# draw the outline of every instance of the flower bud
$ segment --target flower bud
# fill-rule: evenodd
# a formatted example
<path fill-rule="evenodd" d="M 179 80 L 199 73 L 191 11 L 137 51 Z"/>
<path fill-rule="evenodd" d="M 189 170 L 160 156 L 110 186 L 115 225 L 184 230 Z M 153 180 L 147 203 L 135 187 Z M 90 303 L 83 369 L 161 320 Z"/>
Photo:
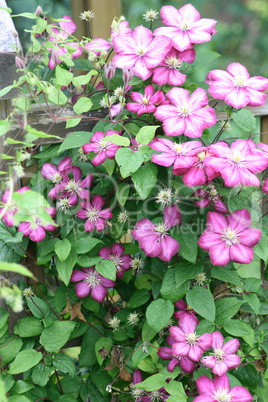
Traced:
<path fill-rule="evenodd" d="M 39 5 L 36 9 L 35 13 L 37 17 L 41 17 L 42 18 L 44 14 L 44 13 L 41 6 Z"/>
<path fill-rule="evenodd" d="M 105 64 L 104 69 L 104 73 L 107 79 L 112 79 L 114 77 L 116 68 L 115 65 L 110 62 L 107 64 Z"/>
<path fill-rule="evenodd" d="M 127 85 L 130 80 L 131 80 L 133 76 L 133 72 L 131 68 L 130 70 L 125 67 L 123 69 L 123 80 L 125 85 Z"/>
<path fill-rule="evenodd" d="M 27 60 L 21 57 L 17 56 L 15 58 L 15 64 L 17 69 L 21 69 L 25 68 L 26 61 Z"/>

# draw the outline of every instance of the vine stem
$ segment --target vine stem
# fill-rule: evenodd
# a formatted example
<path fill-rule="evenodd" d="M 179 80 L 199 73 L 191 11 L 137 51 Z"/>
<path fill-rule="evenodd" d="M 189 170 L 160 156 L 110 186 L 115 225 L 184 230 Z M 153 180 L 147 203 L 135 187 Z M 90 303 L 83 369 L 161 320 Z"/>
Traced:
<path fill-rule="evenodd" d="M 55 373 L 57 380 L 61 393 L 61 394 L 65 394 L 64 393 L 60 380 L 60 378 L 59 378 L 57 370 L 55 370 Z"/>

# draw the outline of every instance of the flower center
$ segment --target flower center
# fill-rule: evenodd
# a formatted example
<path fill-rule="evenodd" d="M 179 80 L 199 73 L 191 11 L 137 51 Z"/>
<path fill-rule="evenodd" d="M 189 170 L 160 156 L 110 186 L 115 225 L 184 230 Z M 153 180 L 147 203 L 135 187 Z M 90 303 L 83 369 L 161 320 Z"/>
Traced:
<path fill-rule="evenodd" d="M 118 255 L 112 254 L 111 254 L 108 259 L 114 263 L 116 268 L 116 271 L 119 272 L 122 270 L 123 261 Z"/>
<path fill-rule="evenodd" d="M 62 179 L 62 177 L 59 172 L 58 172 L 54 174 L 52 180 L 53 183 L 59 183 Z"/>
<path fill-rule="evenodd" d="M 69 198 L 66 197 L 59 200 L 59 205 L 58 209 L 65 212 L 69 209 L 71 205 L 69 203 Z"/>
<path fill-rule="evenodd" d="M 78 189 L 79 185 L 79 181 L 77 182 L 76 183 L 73 179 L 69 181 L 65 188 L 66 192 L 67 191 L 75 192 Z"/>
<path fill-rule="evenodd" d="M 174 149 L 178 155 L 179 154 L 181 153 L 183 148 L 183 144 L 179 143 L 178 144 L 174 144 Z"/>
<path fill-rule="evenodd" d="M 237 77 L 235 80 L 236 86 L 239 87 L 244 87 L 245 85 L 245 78 L 241 77 Z"/>
<path fill-rule="evenodd" d="M 167 235 L 167 231 L 168 229 L 164 223 L 162 223 L 155 226 L 154 231 L 160 239 L 162 239 Z"/>
<path fill-rule="evenodd" d="M 137 48 L 136 53 L 139 57 L 140 55 L 140 57 L 145 55 L 146 53 L 146 48 L 143 46 L 141 46 Z"/>
<path fill-rule="evenodd" d="M 186 31 L 190 29 L 190 25 L 189 22 L 185 21 L 181 24 L 181 27 L 180 25 L 181 30 Z"/>
<path fill-rule="evenodd" d="M 90 288 L 94 288 L 95 286 L 99 286 L 101 283 L 101 279 L 98 273 L 96 272 L 88 272 L 86 275 L 84 280 L 82 280 L 88 284 Z"/>
<path fill-rule="evenodd" d="M 53 38 L 55 42 L 61 42 L 66 40 L 66 34 L 62 33 L 57 33 Z"/>
<path fill-rule="evenodd" d="M 234 229 L 232 229 L 228 226 L 227 228 L 222 230 L 221 237 L 221 238 L 225 243 L 226 247 L 231 247 L 233 244 L 236 245 L 240 243 L 239 239 L 240 237 L 238 232 Z"/>
<path fill-rule="evenodd" d="M 205 168 L 204 167 L 204 162 L 205 158 L 209 157 L 210 155 L 211 154 L 207 151 L 203 151 L 199 152 L 196 156 L 197 156 L 197 160 L 194 164 L 194 166 L 196 166 L 200 168 L 201 169 Z"/>
<path fill-rule="evenodd" d="M 220 362 L 224 360 L 224 351 L 221 349 L 214 349 L 214 355 L 216 359 L 217 362 Z"/>
<path fill-rule="evenodd" d="M 188 105 L 182 105 L 184 106 L 180 107 L 177 108 L 179 116 L 184 117 L 189 117 L 187 116 L 191 113 L 190 112 Z"/>
<path fill-rule="evenodd" d="M 150 101 L 148 98 L 144 97 L 142 98 L 142 102 L 144 105 L 148 105 Z"/>
<path fill-rule="evenodd" d="M 102 150 L 105 150 L 107 148 L 108 142 L 107 141 L 101 140 L 100 142 L 99 140 L 99 145 Z"/>
<path fill-rule="evenodd" d="M 172 68 L 176 68 L 181 66 L 182 62 L 179 58 L 173 57 L 168 57 L 165 61 L 165 62 L 170 69 Z"/>
<path fill-rule="evenodd" d="M 156 391 L 152 391 L 149 397 L 150 401 L 151 402 L 156 402 L 163 401 L 162 395 L 161 392 L 160 393 L 157 389 Z"/>
<path fill-rule="evenodd" d="M 217 402 L 231 402 L 232 400 L 232 396 L 230 395 L 228 390 L 222 387 L 218 388 L 217 388 L 215 392 L 213 394 L 214 397 Z"/>
<path fill-rule="evenodd" d="M 233 162 L 236 162 L 234 163 L 239 164 L 243 158 L 242 154 L 238 151 L 232 151 L 232 158 Z"/>
<path fill-rule="evenodd" d="M 194 333 L 190 333 L 186 334 L 186 340 L 189 345 L 192 346 L 197 344 L 199 340 L 199 338 L 196 333 L 197 332 L 192 332 Z"/>
<path fill-rule="evenodd" d="M 99 213 L 100 211 L 93 208 L 92 209 L 88 209 L 87 212 L 87 216 L 89 220 L 89 221 L 94 222 L 96 222 L 99 218 L 100 217 Z"/>

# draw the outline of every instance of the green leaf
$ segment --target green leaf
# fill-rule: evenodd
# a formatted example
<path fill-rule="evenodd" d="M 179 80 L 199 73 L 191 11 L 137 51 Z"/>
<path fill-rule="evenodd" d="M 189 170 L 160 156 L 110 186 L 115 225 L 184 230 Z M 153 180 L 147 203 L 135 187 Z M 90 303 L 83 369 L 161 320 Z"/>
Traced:
<path fill-rule="evenodd" d="M 68 100 L 67 96 L 64 93 L 64 92 L 59 89 L 56 88 L 56 87 L 50 86 L 47 91 L 48 97 L 49 102 L 50 102 L 57 105 L 64 105 Z"/>
<path fill-rule="evenodd" d="M 235 371 L 235 375 L 241 383 L 243 385 L 246 387 L 255 390 L 258 385 L 260 381 L 260 377 L 258 373 L 252 364 L 247 364 L 246 366 L 242 366 L 237 368 Z"/>
<path fill-rule="evenodd" d="M 77 264 L 80 266 L 84 268 L 90 267 L 95 265 L 101 261 L 102 259 L 102 257 L 90 257 L 86 255 L 81 255 L 78 257 Z"/>
<path fill-rule="evenodd" d="M 110 177 L 113 173 L 115 168 L 115 163 L 114 159 L 111 159 L 107 158 L 102 164 L 102 165 L 106 170 Z"/>
<path fill-rule="evenodd" d="M 184 390 L 183 384 L 177 381 L 176 381 L 173 380 L 168 383 L 165 384 L 165 388 L 167 392 L 171 395 L 176 397 L 177 398 L 176 401 L 179 402 L 185 402 L 187 401 L 187 397 Z M 169 401 L 169 398 L 168 399 Z"/>
<path fill-rule="evenodd" d="M 197 255 L 198 251 L 197 240 L 197 233 L 192 231 L 191 225 L 187 225 L 185 224 L 179 228 L 179 233 L 178 231 L 171 235 L 179 242 L 180 245 L 179 254 L 188 261 L 194 263 L 196 262 Z"/>
<path fill-rule="evenodd" d="M 23 395 L 13 395 L 8 398 L 8 402 L 33 402 L 25 396 Z"/>
<path fill-rule="evenodd" d="M 136 136 L 136 139 L 138 143 L 145 145 L 149 144 L 153 139 L 155 135 L 155 132 L 158 127 L 161 127 L 158 125 L 156 126 L 143 126 L 139 131 Z"/>
<path fill-rule="evenodd" d="M 202 48 L 198 47 L 200 48 L 197 49 L 196 56 L 194 63 L 191 64 L 191 66 L 196 67 L 196 66 L 201 67 L 199 66 L 205 65 L 212 61 L 221 56 L 219 53 Z"/>
<path fill-rule="evenodd" d="M 165 300 L 169 300 L 174 303 L 180 299 L 180 297 L 178 297 L 180 291 L 181 285 L 176 283 L 175 269 L 169 268 L 165 274 L 162 284 L 160 292 L 163 299 Z"/>
<path fill-rule="evenodd" d="M 56 267 L 59 275 L 62 280 L 66 286 L 69 284 L 72 273 L 73 268 L 77 261 L 78 256 L 77 255 L 74 251 L 71 251 L 71 252 L 68 256 L 64 261 L 60 261 L 57 257 L 56 260 Z"/>
<path fill-rule="evenodd" d="M 22 339 L 18 338 L 16 338 L 6 339 L 6 343 L 2 344 L 0 350 L 0 355 L 2 363 L 2 364 L 6 364 L 12 361 L 17 355 L 21 349 L 23 344 Z"/>
<path fill-rule="evenodd" d="M 237 336 L 242 337 L 251 335 L 252 331 L 253 331 L 251 327 L 246 323 L 242 321 L 235 319 L 233 319 L 229 321 L 224 325 L 224 330 L 233 336 Z"/>
<path fill-rule="evenodd" d="M 104 243 L 99 239 L 98 239 L 91 237 L 85 237 L 84 235 L 84 237 L 78 240 L 74 245 L 75 249 L 78 254 L 84 254 L 92 250 L 97 244 L 102 243 Z"/>
<path fill-rule="evenodd" d="M 96 75 L 99 73 L 95 70 L 91 70 L 89 73 L 77 76 L 78 77 L 74 77 L 72 81 L 73 85 L 78 86 L 83 85 L 87 85 L 89 82 L 92 76 Z"/>
<path fill-rule="evenodd" d="M 79 115 L 83 113 L 87 112 L 91 109 L 92 105 L 92 101 L 88 98 L 86 97 L 83 97 L 79 98 L 75 105 L 74 104 L 73 109 L 77 115 Z"/>
<path fill-rule="evenodd" d="M 70 373 L 68 374 L 72 377 L 74 376 L 76 372 L 74 363 L 72 359 L 68 356 L 63 354 L 60 354 L 56 355 L 53 361 L 53 365 L 56 369 L 61 371 L 64 373 Z"/>
<path fill-rule="evenodd" d="M 23 338 L 26 337 L 31 337 L 36 336 L 41 334 L 44 327 L 40 320 L 41 319 L 39 319 L 35 317 L 23 317 L 25 318 L 21 318 L 17 321 L 17 325 L 14 328 L 14 333 L 19 336 Z"/>
<path fill-rule="evenodd" d="M 5 134 L 9 131 L 11 126 L 9 122 L 6 120 L 1 120 L 0 123 L 0 137 Z M 1 98 L 1 94 L 0 96 Z"/>
<path fill-rule="evenodd" d="M 60 87 L 63 86 L 68 86 L 72 80 L 73 76 L 73 73 L 72 73 L 66 69 L 61 67 L 60 65 L 57 65 L 55 71 L 56 82 Z"/>
<path fill-rule="evenodd" d="M 215 306 L 213 296 L 207 288 L 196 286 L 186 293 L 186 298 L 187 304 L 189 304 L 192 309 L 206 319 L 211 322 L 214 322 L 215 318 Z"/>
<path fill-rule="evenodd" d="M 15 15 L 12 15 L 12 19 L 14 17 L 24 17 L 30 19 L 36 19 L 37 17 L 35 13 L 25 12 Z"/>
<path fill-rule="evenodd" d="M 165 377 L 160 373 L 158 373 L 153 375 L 152 375 L 145 380 L 135 385 L 137 388 L 142 389 L 149 392 L 152 391 L 158 390 L 159 389 L 166 385 Z"/>
<path fill-rule="evenodd" d="M 70 128 L 75 127 L 81 122 L 82 118 L 75 117 L 71 116 L 66 116 L 66 129 Z"/>
<path fill-rule="evenodd" d="M 90 367 L 94 366 L 97 362 L 97 359 L 95 351 L 95 345 L 96 343 L 102 336 L 96 329 L 92 327 L 87 332 L 83 337 L 82 341 L 81 350 L 79 356 L 79 367 Z M 100 328 L 96 327 L 100 330 L 102 329 Z"/>
<path fill-rule="evenodd" d="M 234 121 L 239 127 L 248 132 L 254 130 L 256 126 L 256 119 L 249 110 L 245 109 L 243 109 L 231 115 Z"/>
<path fill-rule="evenodd" d="M 262 233 L 262 235 L 261 239 L 258 244 L 254 247 L 254 254 L 258 256 L 259 258 L 263 259 L 266 264 L 267 264 L 268 260 L 268 246 L 267 248 L 268 240 L 268 236 L 264 233 Z"/>
<path fill-rule="evenodd" d="M 119 148 L 116 153 L 116 154 L 115 158 L 118 165 L 119 165 L 120 171 L 122 177 L 125 178 L 137 171 L 143 162 L 143 157 L 140 151 L 136 151 L 134 152 L 129 148 Z"/>
<path fill-rule="evenodd" d="M 43 363 L 39 363 L 38 365 L 34 367 L 32 371 L 31 378 L 33 383 L 40 386 L 41 387 L 45 387 L 49 380 L 51 373 L 51 368 L 47 366 L 46 367 Z"/>
<path fill-rule="evenodd" d="M 38 297 L 33 297 L 30 299 L 26 299 L 26 303 L 32 314 L 37 318 L 42 319 L 49 315 L 50 310 L 49 306 L 46 303 L 46 302 Z"/>
<path fill-rule="evenodd" d="M 116 191 L 116 197 L 118 202 L 123 206 L 124 206 L 128 198 L 129 193 L 130 189 L 130 185 L 127 183 L 121 183 L 117 186 Z"/>
<path fill-rule="evenodd" d="M 243 301 L 236 298 L 228 298 L 226 297 L 215 301 L 216 311 L 216 317 L 215 322 L 219 325 L 224 325 L 225 322 L 229 321 L 237 312 L 243 303 Z"/>
<path fill-rule="evenodd" d="M 54 135 L 48 134 L 42 131 L 38 130 L 34 128 L 29 125 L 28 124 L 25 128 L 25 132 L 26 131 L 31 134 L 37 138 L 55 138 L 60 139 L 62 138 Z"/>
<path fill-rule="evenodd" d="M 61 349 L 65 345 L 74 329 L 76 325 L 76 323 L 72 321 L 57 321 L 47 328 L 44 329 L 40 338 L 40 344 L 43 345 L 48 352 L 55 352 Z"/>
<path fill-rule="evenodd" d="M 248 277 L 250 278 L 243 279 L 244 285 L 243 287 L 245 291 L 250 292 L 258 292 L 259 288 L 260 289 L 262 282 L 260 279 L 252 277 Z"/>
<path fill-rule="evenodd" d="M 21 380 L 17 380 L 15 384 L 10 391 L 10 393 L 15 394 L 21 394 L 25 393 L 31 389 L 35 386 L 25 381 Z"/>
<path fill-rule="evenodd" d="M 152 163 L 147 163 L 135 172 L 132 176 L 132 180 L 134 184 L 136 190 L 138 194 L 142 200 L 146 199 L 149 195 L 151 191 L 155 186 L 157 182 L 157 172 L 158 170 L 156 165 Z"/>
<path fill-rule="evenodd" d="M 161 330 L 161 329 L 165 327 L 171 318 L 174 312 L 174 307 L 173 303 L 169 300 L 166 301 L 162 299 L 158 299 L 158 300 L 153 301 L 148 307 L 146 311 L 146 318 L 149 325 L 153 330 L 157 332 Z"/>
<path fill-rule="evenodd" d="M 71 249 L 71 244 L 68 239 L 59 240 L 58 238 L 58 240 L 55 244 L 55 251 L 58 257 L 61 262 L 65 260 L 69 256 Z"/>
<path fill-rule="evenodd" d="M 59 155 L 60 154 L 66 150 L 80 147 L 85 144 L 89 142 L 89 140 L 93 134 L 85 131 L 77 131 L 70 134 L 65 138 L 60 147 L 58 151 Z"/>
<path fill-rule="evenodd" d="M 19 264 L 4 262 L 0 262 L 0 271 L 4 271 L 15 272 L 15 273 L 35 279 L 35 278 L 31 272 L 26 268 L 23 266 Z"/>
<path fill-rule="evenodd" d="M 193 264 L 184 261 L 179 263 L 176 267 L 175 274 L 175 279 L 178 286 L 180 286 L 188 280 L 190 279 L 194 279 L 196 278 L 198 274 L 202 273 L 204 270 L 204 266 L 201 264 Z"/>
<path fill-rule="evenodd" d="M 9 313 L 6 308 L 0 308 L 0 329 L 5 325 L 10 314 Z"/>
<path fill-rule="evenodd" d="M 19 374 L 24 372 L 28 370 L 38 364 L 42 358 L 42 353 L 40 352 L 36 352 L 35 350 L 31 349 L 25 349 L 27 350 L 23 350 L 18 353 L 15 359 L 10 366 L 10 368 L 8 372 L 10 374 Z"/>
<path fill-rule="evenodd" d="M 135 291 L 131 296 L 128 302 L 127 303 L 127 307 L 130 308 L 135 308 L 143 305 L 150 299 L 150 295 L 147 289 L 142 289 Z"/>
<path fill-rule="evenodd" d="M 250 294 L 243 294 L 243 298 L 245 301 L 245 302 L 249 304 L 252 309 L 253 309 L 256 314 L 259 314 L 260 310 L 260 301 L 257 295 L 253 293 L 248 293 Z"/>
<path fill-rule="evenodd" d="M 95 344 L 95 354 L 98 362 L 100 366 L 101 365 L 105 359 L 105 358 L 102 357 L 102 352 L 104 352 L 104 357 L 106 354 L 106 357 L 111 350 L 113 343 L 112 339 L 104 337 L 100 337 Z"/>
<path fill-rule="evenodd" d="M 241 281 L 236 271 L 237 270 L 230 270 L 226 268 L 220 267 L 213 267 L 211 271 L 211 277 L 218 279 L 224 282 L 228 282 L 233 284 L 237 286 L 237 287 L 241 287 L 242 286 Z"/>
<path fill-rule="evenodd" d="M 117 134 L 114 134 L 107 136 L 103 138 L 103 141 L 109 141 L 113 143 L 114 144 L 122 146 L 128 146 L 130 145 L 130 141 L 127 137 L 123 137 Z"/>
<path fill-rule="evenodd" d="M 114 263 L 114 262 L 111 261 L 106 259 L 104 259 L 95 265 L 95 269 L 103 276 L 111 280 L 115 281 L 116 277 L 116 267 Z"/>
<path fill-rule="evenodd" d="M 14 85 L 10 85 L 4 88 L 0 91 L 0 98 L 7 94 L 11 90 L 14 88 Z"/>

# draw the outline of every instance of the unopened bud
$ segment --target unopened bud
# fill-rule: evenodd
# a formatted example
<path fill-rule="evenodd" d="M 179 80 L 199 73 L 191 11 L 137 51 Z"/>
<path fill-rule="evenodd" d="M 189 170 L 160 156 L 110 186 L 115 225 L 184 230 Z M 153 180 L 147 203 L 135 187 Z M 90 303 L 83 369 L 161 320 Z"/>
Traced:
<path fill-rule="evenodd" d="M 15 64 L 17 69 L 24 69 L 26 64 L 26 59 L 22 58 L 23 57 L 16 56 L 15 59 Z"/>
<path fill-rule="evenodd" d="M 123 69 L 123 80 L 125 85 L 127 85 L 129 81 L 130 81 L 133 76 L 133 72 L 131 68 L 130 70 L 125 67 Z"/>
<path fill-rule="evenodd" d="M 35 13 L 37 17 L 41 17 L 42 18 L 44 14 L 41 6 L 39 5 L 36 9 Z"/>
<path fill-rule="evenodd" d="M 114 77 L 116 68 L 115 65 L 110 62 L 107 64 L 105 64 L 104 69 L 104 73 L 107 79 L 112 79 Z"/>

